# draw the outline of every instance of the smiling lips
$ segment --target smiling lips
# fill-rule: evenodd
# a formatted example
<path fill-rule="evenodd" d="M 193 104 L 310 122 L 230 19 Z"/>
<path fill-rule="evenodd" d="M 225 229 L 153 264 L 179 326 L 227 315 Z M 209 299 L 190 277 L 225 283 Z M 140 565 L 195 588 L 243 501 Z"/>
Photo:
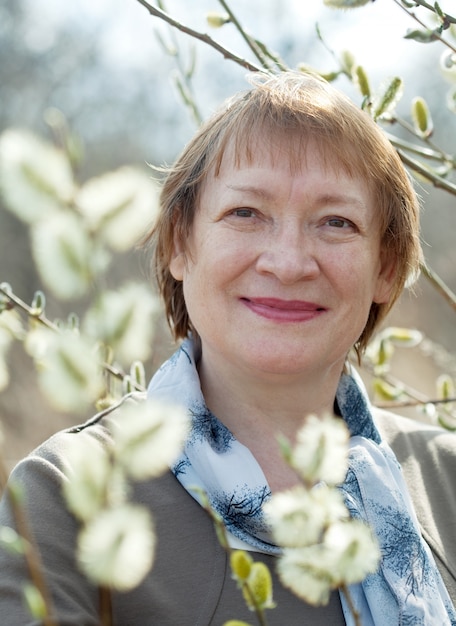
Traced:
<path fill-rule="evenodd" d="M 325 308 L 315 303 L 298 300 L 285 300 L 273 298 L 241 298 L 241 301 L 254 313 L 269 320 L 280 322 L 299 322 L 308 321 L 313 319 L 326 311 Z"/>

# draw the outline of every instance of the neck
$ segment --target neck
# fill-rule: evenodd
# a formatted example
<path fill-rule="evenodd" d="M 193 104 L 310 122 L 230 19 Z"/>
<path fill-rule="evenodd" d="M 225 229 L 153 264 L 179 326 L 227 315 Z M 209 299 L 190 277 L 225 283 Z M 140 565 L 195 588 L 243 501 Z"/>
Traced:
<path fill-rule="evenodd" d="M 321 372 L 294 378 L 287 375 L 250 376 L 244 371 L 221 371 L 214 362 L 209 364 L 202 358 L 199 367 L 199 371 L 202 389 L 208 408 L 228 427 L 238 441 L 247 446 L 254 455 L 262 468 L 273 491 L 291 486 L 296 482 L 296 477 L 282 459 L 277 439 L 279 434 L 286 436 L 291 442 L 295 442 L 296 434 L 309 414 L 323 415 L 328 412 L 333 412 L 334 400 L 341 371 L 331 371 L 322 376 Z"/>

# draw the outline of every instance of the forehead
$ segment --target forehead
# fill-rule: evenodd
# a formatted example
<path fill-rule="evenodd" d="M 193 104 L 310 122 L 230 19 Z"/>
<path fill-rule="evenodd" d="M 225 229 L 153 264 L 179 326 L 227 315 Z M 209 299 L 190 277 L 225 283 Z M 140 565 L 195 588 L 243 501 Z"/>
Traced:
<path fill-rule="evenodd" d="M 266 128 L 253 132 L 240 132 L 225 141 L 208 172 L 208 176 L 218 177 L 221 171 L 227 168 L 240 169 L 251 166 L 259 162 L 272 167 L 288 167 L 292 174 L 304 171 L 308 165 L 308 155 L 317 156 L 319 162 L 324 168 L 333 173 L 343 173 L 352 178 L 359 178 L 368 179 L 363 171 L 362 160 L 358 152 L 348 142 L 344 145 L 329 138 L 307 133 L 293 131 L 289 129 Z"/>
<path fill-rule="evenodd" d="M 292 176 L 301 174 L 317 163 L 319 167 L 336 179 L 342 177 L 350 179 L 358 186 L 369 188 L 368 182 L 369 178 L 359 171 L 354 158 L 350 156 L 351 149 L 343 150 L 344 158 L 339 158 L 339 151 L 335 150 L 331 142 L 317 137 L 295 133 L 274 131 L 274 132 L 257 133 L 246 138 L 241 136 L 229 139 L 208 171 L 206 181 L 215 180 L 237 170 L 261 168 L 265 169 L 288 171 Z"/>

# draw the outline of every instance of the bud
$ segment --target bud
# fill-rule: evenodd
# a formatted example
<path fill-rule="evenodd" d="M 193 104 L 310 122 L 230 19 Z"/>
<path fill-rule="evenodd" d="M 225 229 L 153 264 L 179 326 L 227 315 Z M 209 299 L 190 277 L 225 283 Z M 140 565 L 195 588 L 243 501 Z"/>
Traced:
<path fill-rule="evenodd" d="M 270 526 L 276 544 L 282 547 L 305 547 L 319 542 L 325 529 L 335 521 L 347 517 L 347 511 L 340 491 L 327 485 L 321 484 L 317 488 L 309 489 L 302 485 L 298 485 L 288 490 L 273 495 L 264 506 L 264 510 L 267 521 Z"/>
<path fill-rule="evenodd" d="M 67 467 L 65 472 L 67 480 L 63 484 L 63 492 L 68 509 L 80 520 L 87 521 L 95 517 L 105 506 L 110 491 L 110 465 L 107 450 L 97 441 L 92 439 L 76 440 L 67 451 Z"/>
<path fill-rule="evenodd" d="M 17 129 L 9 129 L 0 136 L 0 184 L 5 207 L 26 223 L 32 224 L 38 221 L 47 221 L 47 217 L 67 206 L 73 198 L 75 187 L 71 165 L 66 155 L 53 145 L 43 141 L 32 133 Z"/>
<path fill-rule="evenodd" d="M 131 378 L 140 388 L 145 388 L 146 384 L 146 378 L 144 364 L 140 361 L 136 361 L 131 365 L 130 372 Z"/>
<path fill-rule="evenodd" d="M 403 39 L 408 39 L 416 41 L 420 43 L 429 43 L 437 40 L 439 34 L 438 30 L 424 29 L 408 29 Z"/>
<path fill-rule="evenodd" d="M 451 377 L 447 374 L 443 374 L 438 377 L 436 384 L 438 397 L 444 400 L 446 400 L 454 397 L 455 391 L 454 383 Z"/>
<path fill-rule="evenodd" d="M 32 584 L 26 583 L 23 588 L 25 602 L 31 615 L 41 621 L 47 615 L 47 611 L 45 602 L 39 590 Z"/>
<path fill-rule="evenodd" d="M 440 70 L 445 80 L 451 83 L 456 83 L 456 54 L 451 50 L 445 50 L 442 54 L 440 58 Z"/>
<path fill-rule="evenodd" d="M 127 395 L 133 392 L 134 388 L 130 375 L 124 375 L 122 379 L 122 395 Z"/>
<path fill-rule="evenodd" d="M 366 4 L 372 0 L 324 0 L 324 5 L 325 5 L 331 8 L 340 9 L 347 9 L 360 7 Z"/>
<path fill-rule="evenodd" d="M 118 416 L 113 423 L 113 434 L 116 445 L 116 458 L 129 476 L 135 480 L 144 480 L 162 474 L 177 457 L 187 436 L 189 423 L 186 413 L 182 407 L 169 405 L 158 402 L 143 402 L 139 404 L 125 404 L 119 409 Z"/>
<path fill-rule="evenodd" d="M 251 572 L 252 566 L 253 561 L 249 554 L 243 550 L 236 550 L 231 553 L 230 558 L 230 563 L 232 572 L 235 579 L 242 582 L 247 580 Z"/>
<path fill-rule="evenodd" d="M 398 385 L 393 385 L 382 379 L 376 378 L 373 382 L 373 386 L 374 392 L 378 397 L 386 401 L 393 401 L 398 399 L 403 393 L 403 389 Z"/>
<path fill-rule="evenodd" d="M 384 338 L 397 345 L 405 347 L 414 347 L 420 344 L 423 338 L 423 336 L 421 332 L 417 330 L 399 327 L 389 327 L 381 334 Z"/>
<path fill-rule="evenodd" d="M 448 108 L 451 112 L 456 114 L 456 89 L 453 89 L 448 92 L 446 99 L 446 103 Z"/>
<path fill-rule="evenodd" d="M 75 203 L 79 212 L 83 218 L 86 229 L 107 245 L 112 251 L 123 252 L 130 250 L 144 234 L 144 223 L 151 225 L 158 214 L 158 201 L 157 186 L 147 173 L 133 167 L 125 166 L 118 169 L 90 179 L 80 188 L 75 198 Z"/>
<path fill-rule="evenodd" d="M 387 116 L 394 108 L 402 96 L 403 90 L 403 80 L 399 77 L 394 77 L 386 87 L 381 95 L 377 96 L 373 111 L 373 116 L 375 120 Z"/>
<path fill-rule="evenodd" d="M 412 101 L 412 111 L 411 109 L 412 118 L 415 130 L 421 137 L 426 138 L 432 134 L 433 130 L 433 123 L 429 109 L 425 100 L 420 97 L 415 97 Z"/>
<path fill-rule="evenodd" d="M 152 566 L 155 550 L 155 535 L 150 515 L 146 508 L 141 506 L 125 504 L 116 508 L 104 510 L 86 525 L 79 535 L 77 555 L 79 564 L 86 575 L 96 584 L 113 588 L 120 591 L 128 591 L 139 585 Z"/>
<path fill-rule="evenodd" d="M 72 312 L 68 314 L 67 323 L 67 327 L 69 330 L 73 330 L 77 331 L 79 329 L 80 323 L 79 317 L 76 313 Z"/>
<path fill-rule="evenodd" d="M 347 469 L 347 458 L 349 433 L 345 422 L 330 415 L 319 417 L 311 415 L 306 418 L 303 426 L 298 431 L 296 445 L 293 452 L 292 461 L 292 466 L 305 483 L 316 484 L 322 480 L 330 485 L 340 484 L 344 480 Z"/>
<path fill-rule="evenodd" d="M 353 75 L 355 81 L 358 86 L 361 93 L 365 98 L 370 98 L 371 92 L 368 78 L 363 67 L 359 65 L 354 68 Z"/>
<path fill-rule="evenodd" d="M 438 424 L 443 428 L 449 431 L 454 432 L 456 431 L 456 419 L 452 414 L 442 412 L 438 414 L 437 419 Z"/>
<path fill-rule="evenodd" d="M 424 416 L 425 418 L 431 422 L 435 421 L 437 412 L 435 404 L 429 402 L 424 404 L 420 404 L 416 406 L 416 411 L 420 414 Z"/>
<path fill-rule="evenodd" d="M 31 232 L 32 238 L 32 249 L 38 271 L 47 288 L 60 298 L 65 299 L 71 299 L 82 296 L 92 287 L 92 281 L 95 275 L 106 267 L 108 258 L 102 252 L 94 250 L 93 241 L 79 216 L 68 211 L 55 211 L 46 219 L 39 220 L 34 226 Z"/>
<path fill-rule="evenodd" d="M 375 365 L 381 368 L 385 369 L 385 365 L 390 361 L 394 353 L 394 347 L 389 339 L 382 338 L 379 342 L 377 357 Z"/>
<path fill-rule="evenodd" d="M 37 290 L 34 295 L 31 306 L 32 311 L 32 315 L 38 316 L 42 314 L 45 308 L 46 302 L 45 294 L 41 290 Z"/>
<path fill-rule="evenodd" d="M 243 587 L 243 593 L 246 603 L 252 611 L 256 608 L 264 609 L 269 608 L 274 608 L 275 605 L 272 598 L 272 580 L 269 568 L 262 562 L 254 562 L 252 566 L 251 571 L 246 586 Z"/>
<path fill-rule="evenodd" d="M 137 283 L 129 283 L 116 290 L 103 292 L 96 302 L 87 312 L 82 324 L 85 333 L 98 341 L 110 346 L 114 351 L 117 363 L 131 363 L 136 360 L 144 360 L 149 357 L 155 329 L 154 321 L 159 311 L 159 300 L 145 285 Z"/>
<path fill-rule="evenodd" d="M 314 606 L 327 605 L 329 600 L 332 587 L 332 578 L 331 571 L 333 564 L 333 558 L 328 547 L 323 544 L 316 544 L 308 547 L 293 549 L 285 549 L 278 562 L 277 569 L 280 578 L 283 585 L 291 590 L 296 595 Z"/>
<path fill-rule="evenodd" d="M 372 573 L 376 571 L 380 557 L 380 548 L 370 529 L 362 520 L 353 519 L 348 523 L 344 521 L 332 525 L 326 533 L 324 541 L 334 560 L 333 565 L 330 569 L 333 580 L 333 585 L 350 584 L 362 581 L 368 573 Z"/>
<path fill-rule="evenodd" d="M 4 526 L 0 526 L 0 546 L 9 552 L 13 554 L 24 554 L 26 551 L 26 543 L 24 539 L 12 528 Z"/>
<path fill-rule="evenodd" d="M 40 329 L 34 333 L 35 339 L 35 345 L 31 345 L 30 336 L 28 349 L 34 353 L 34 358 L 39 360 L 42 366 L 38 373 L 39 387 L 57 410 L 83 412 L 90 405 L 104 392 L 104 382 L 102 373 L 99 363 L 94 357 L 92 343 L 85 337 L 73 331 L 67 330 L 61 333 L 44 332 Z"/>
<path fill-rule="evenodd" d="M 230 22 L 230 18 L 228 14 L 223 14 L 216 12 L 208 12 L 206 16 L 206 20 L 209 26 L 214 29 L 219 28 Z"/>
<path fill-rule="evenodd" d="M 349 50 L 345 50 L 341 52 L 340 61 L 343 69 L 347 74 L 352 75 L 353 71 L 356 66 L 355 58 L 352 52 L 348 51 Z"/>

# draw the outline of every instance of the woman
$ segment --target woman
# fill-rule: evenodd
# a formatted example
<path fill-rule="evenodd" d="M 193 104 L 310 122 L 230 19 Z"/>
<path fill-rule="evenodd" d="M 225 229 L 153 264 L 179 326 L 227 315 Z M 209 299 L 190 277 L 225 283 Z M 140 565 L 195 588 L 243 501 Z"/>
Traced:
<path fill-rule="evenodd" d="M 293 486 L 297 478 L 278 453 L 278 432 L 293 440 L 306 415 L 333 412 L 346 420 L 352 435 L 350 478 L 343 486 L 353 513 L 369 520 L 383 550 L 379 571 L 351 590 L 363 624 L 456 624 L 456 615 L 447 591 L 456 599 L 455 552 L 450 541 L 456 507 L 450 482 L 436 484 L 441 472 L 454 470 L 456 456 L 452 435 L 373 410 L 346 359 L 353 346 L 359 355 L 409 280 L 417 276 L 420 260 L 418 201 L 395 151 L 372 120 L 324 81 L 292 72 L 257 80 L 249 91 L 232 99 L 199 130 L 167 175 L 161 195 L 161 214 L 149 238 L 154 247 L 158 282 L 175 339 L 184 340 L 177 352 L 153 377 L 147 394 L 152 398 L 178 400 L 192 415 L 192 431 L 172 473 L 137 487 L 136 498 L 149 504 L 157 521 L 158 551 L 154 568 L 143 584 L 132 592 L 113 596 L 116 624 L 221 624 L 229 618 L 252 620 L 230 575 L 225 553 L 217 541 L 210 519 L 198 503 L 194 485 L 202 487 L 225 523 L 232 546 L 248 549 L 273 569 L 277 552 L 262 516 L 262 505 L 271 493 Z M 28 484 L 29 505 L 61 624 L 97 624 L 97 594 L 76 570 L 72 558 L 77 525 L 61 503 L 58 486 L 67 448 L 73 437 L 107 439 L 107 415 L 55 437 L 16 469 L 16 478 Z M 292 595 L 275 580 L 274 593 L 278 607 L 268 614 L 269 624 L 352 624 L 351 612 L 336 592 L 326 607 L 312 608 Z M 24 573 L 4 555 L 0 561 L 0 611 L 8 616 L 6 624 L 29 624 L 19 603 L 17 585 Z M 388 440 L 400 455 L 424 529 L 422 535 Z M 7 505 L 3 504 L 0 523 L 10 523 Z"/>

